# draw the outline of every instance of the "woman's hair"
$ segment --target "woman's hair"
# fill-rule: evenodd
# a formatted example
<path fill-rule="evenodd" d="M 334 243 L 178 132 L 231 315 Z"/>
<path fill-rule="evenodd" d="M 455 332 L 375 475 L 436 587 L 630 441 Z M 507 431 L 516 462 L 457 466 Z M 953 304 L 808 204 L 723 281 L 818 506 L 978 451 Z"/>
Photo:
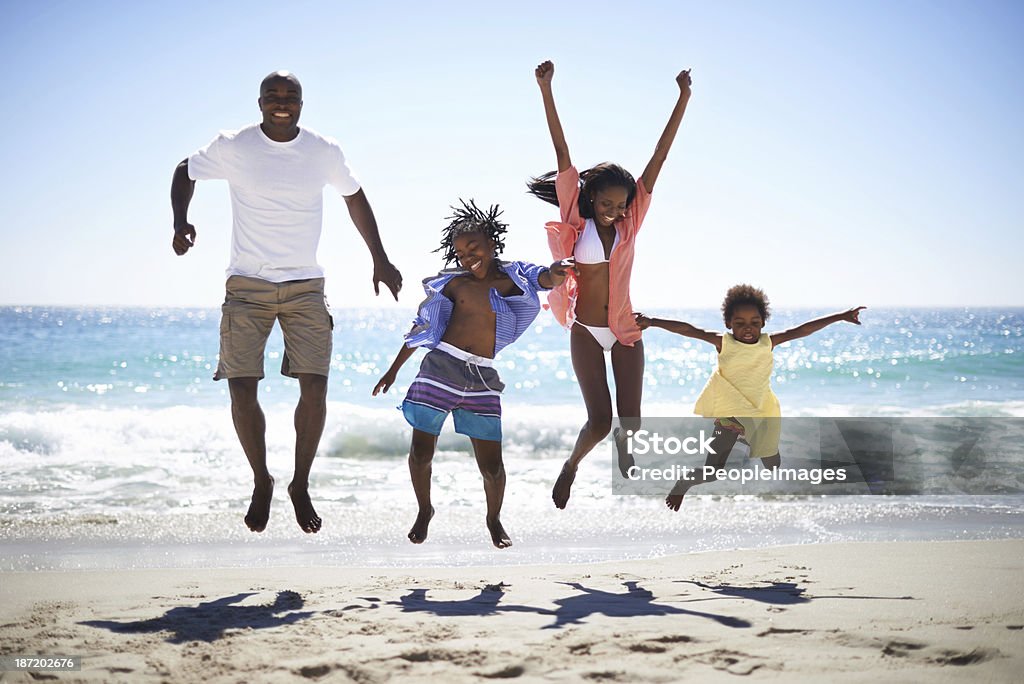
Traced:
<path fill-rule="evenodd" d="M 764 291 L 747 284 L 739 284 L 730 288 L 727 292 L 721 308 L 726 326 L 730 325 L 735 309 L 740 306 L 753 306 L 757 308 L 764 324 L 768 321 L 770 314 L 769 301 Z"/>
<path fill-rule="evenodd" d="M 592 195 L 611 187 L 624 187 L 627 191 L 627 206 L 631 204 L 636 194 L 636 182 L 633 176 L 621 166 L 606 161 L 580 173 L 580 190 L 578 204 L 581 218 L 594 218 Z M 556 170 L 531 179 L 527 184 L 529 194 L 558 207 L 558 201 L 555 186 Z"/>
<path fill-rule="evenodd" d="M 494 242 L 495 248 L 495 256 L 499 255 L 504 247 L 504 240 L 502 236 L 507 232 L 507 224 L 498 220 L 503 212 L 497 205 L 491 205 L 486 212 L 478 208 L 472 198 L 468 204 L 460 198 L 461 208 L 452 206 L 453 214 L 445 218 L 450 222 L 442 231 L 441 245 L 433 252 L 441 252 L 447 265 L 457 261 L 454 245 L 454 240 L 458 235 L 474 232 L 480 233 Z"/>

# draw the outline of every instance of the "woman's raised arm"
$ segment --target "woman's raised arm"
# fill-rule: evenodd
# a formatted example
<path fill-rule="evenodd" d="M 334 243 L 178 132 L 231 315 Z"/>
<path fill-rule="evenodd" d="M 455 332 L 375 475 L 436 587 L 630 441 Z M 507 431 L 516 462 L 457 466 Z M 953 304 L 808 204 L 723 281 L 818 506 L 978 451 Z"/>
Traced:
<path fill-rule="evenodd" d="M 652 192 L 658 176 L 671 148 L 686 109 L 691 92 L 690 88 L 691 84 L 690 70 L 688 69 L 680 72 L 676 79 L 680 92 L 679 97 L 656 147 L 654 154 L 644 170 L 641 178 L 644 186 L 648 192 Z"/>
<path fill-rule="evenodd" d="M 554 64 L 549 60 L 538 65 L 535 71 L 536 78 L 541 90 L 547 123 L 556 154 L 558 172 L 563 172 L 571 166 L 571 160 L 568 148 L 555 105 L 552 90 L 552 82 L 554 71 Z"/>

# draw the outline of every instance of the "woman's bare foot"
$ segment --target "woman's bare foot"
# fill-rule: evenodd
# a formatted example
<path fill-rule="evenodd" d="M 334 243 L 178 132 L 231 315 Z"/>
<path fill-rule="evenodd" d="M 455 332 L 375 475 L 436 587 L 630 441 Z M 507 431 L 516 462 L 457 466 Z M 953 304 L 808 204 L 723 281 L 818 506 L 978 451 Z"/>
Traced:
<path fill-rule="evenodd" d="M 570 467 L 570 463 L 566 461 L 557 479 L 552 491 L 552 498 L 556 507 L 564 510 L 570 497 L 571 489 L 575 477 L 576 471 L 575 467 Z"/>
<path fill-rule="evenodd" d="M 272 476 L 268 476 L 268 481 L 255 485 L 248 510 L 244 522 L 252 532 L 263 532 L 268 524 L 275 480 Z"/>
<path fill-rule="evenodd" d="M 507 548 L 512 545 L 512 541 L 501 524 L 499 518 L 496 517 L 492 519 L 487 517 L 486 525 L 491 535 L 493 544 L 500 549 Z"/>
<path fill-rule="evenodd" d="M 614 432 L 613 436 L 617 457 L 617 464 L 622 477 L 628 479 L 630 470 L 635 464 L 635 460 L 628 447 L 628 438 L 624 430 L 616 428 Z"/>
<path fill-rule="evenodd" d="M 307 533 L 316 533 L 321 529 L 322 520 L 317 514 L 311 502 L 308 492 L 308 487 L 298 487 L 293 483 L 288 486 L 288 492 L 291 498 L 297 522 L 300 528 Z"/>
<path fill-rule="evenodd" d="M 412 543 L 419 544 L 423 543 L 427 539 L 428 527 L 435 511 L 432 505 L 429 511 L 420 511 L 411 529 L 407 536 Z"/>

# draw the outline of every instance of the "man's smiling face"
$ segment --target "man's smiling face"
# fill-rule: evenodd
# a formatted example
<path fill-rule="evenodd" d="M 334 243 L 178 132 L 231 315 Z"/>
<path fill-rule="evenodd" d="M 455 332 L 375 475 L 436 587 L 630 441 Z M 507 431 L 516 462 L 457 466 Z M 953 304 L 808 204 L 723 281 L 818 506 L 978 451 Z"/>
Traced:
<path fill-rule="evenodd" d="M 284 71 L 267 77 L 261 85 L 261 92 L 258 103 L 263 116 L 262 129 L 272 140 L 285 141 L 293 139 L 298 134 L 298 122 L 302 107 L 302 86 L 294 76 Z"/>

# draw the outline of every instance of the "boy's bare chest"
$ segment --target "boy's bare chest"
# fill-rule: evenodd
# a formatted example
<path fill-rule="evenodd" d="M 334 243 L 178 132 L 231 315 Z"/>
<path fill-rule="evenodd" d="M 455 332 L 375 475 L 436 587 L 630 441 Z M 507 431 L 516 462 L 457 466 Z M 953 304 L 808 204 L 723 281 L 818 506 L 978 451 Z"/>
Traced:
<path fill-rule="evenodd" d="M 492 288 L 500 297 L 508 297 L 523 294 L 511 279 L 506 278 L 489 281 L 481 281 L 474 278 L 462 277 L 453 280 L 449 287 L 449 295 L 456 307 L 470 311 L 489 312 L 493 310 L 490 299 Z"/>

